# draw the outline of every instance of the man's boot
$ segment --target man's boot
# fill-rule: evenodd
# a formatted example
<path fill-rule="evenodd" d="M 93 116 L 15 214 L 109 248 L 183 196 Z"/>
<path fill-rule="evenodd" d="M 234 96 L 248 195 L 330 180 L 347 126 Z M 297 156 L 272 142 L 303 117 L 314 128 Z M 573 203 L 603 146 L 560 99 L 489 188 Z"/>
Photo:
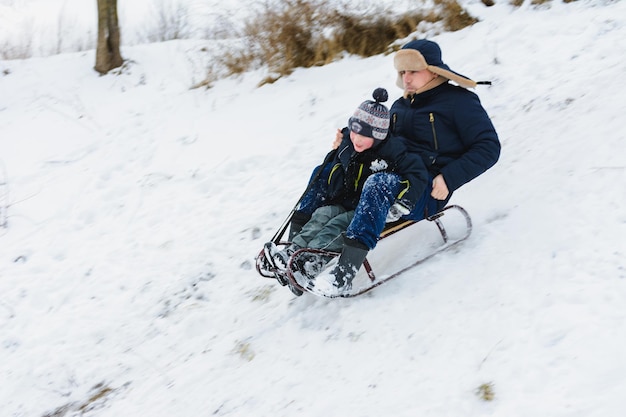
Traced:
<path fill-rule="evenodd" d="M 369 250 L 365 245 L 358 241 L 353 239 L 344 238 L 344 243 L 343 248 L 336 265 L 330 272 L 323 273 L 315 279 L 313 290 L 318 291 L 324 294 L 336 294 L 350 288 L 353 280 L 364 261 Z"/>

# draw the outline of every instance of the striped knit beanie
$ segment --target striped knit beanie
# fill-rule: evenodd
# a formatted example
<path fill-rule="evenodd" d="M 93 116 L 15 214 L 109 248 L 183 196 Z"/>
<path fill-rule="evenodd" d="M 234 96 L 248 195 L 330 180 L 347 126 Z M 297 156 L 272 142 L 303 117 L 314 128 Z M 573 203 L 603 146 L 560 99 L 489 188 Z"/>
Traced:
<path fill-rule="evenodd" d="M 376 140 L 382 141 L 387 137 L 390 123 L 390 119 L 389 110 L 382 103 L 388 100 L 388 92 L 383 88 L 376 88 L 373 93 L 374 101 L 368 100 L 360 104 L 348 122 L 348 126 L 351 131 L 364 136 L 370 137 Z"/>

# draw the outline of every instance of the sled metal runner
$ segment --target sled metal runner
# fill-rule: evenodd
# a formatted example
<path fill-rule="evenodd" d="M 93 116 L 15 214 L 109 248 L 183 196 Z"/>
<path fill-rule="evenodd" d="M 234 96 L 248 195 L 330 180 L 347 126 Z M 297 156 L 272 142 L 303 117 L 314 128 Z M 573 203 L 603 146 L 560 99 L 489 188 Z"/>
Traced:
<path fill-rule="evenodd" d="M 468 238 L 472 230 L 471 218 L 465 209 L 457 205 L 449 205 L 436 214 L 425 219 L 427 222 L 434 223 L 443 242 L 431 251 L 411 261 L 406 265 L 388 275 L 383 275 L 379 278 L 375 273 L 370 261 L 366 258 L 361 269 L 365 272 L 367 279 L 366 284 L 333 294 L 323 294 L 311 290 L 315 278 L 302 273 L 302 266 L 300 260 L 304 257 L 309 256 L 326 258 L 325 260 L 338 257 L 339 253 L 315 249 L 304 248 L 294 253 L 291 257 L 286 271 L 279 271 L 268 262 L 262 250 L 256 259 L 256 265 L 257 271 L 261 276 L 269 278 L 276 278 L 279 274 L 283 282 L 279 279 L 282 285 L 288 285 L 294 293 L 307 292 L 319 296 L 330 298 L 347 298 L 354 297 L 364 294 L 428 260 L 438 254 L 457 246 Z M 464 230 L 460 236 L 451 237 L 441 218 L 452 211 L 459 213 L 462 217 Z M 421 222 L 407 220 L 388 225 L 381 235 L 379 241 L 386 239 L 395 234 Z M 287 245 L 291 242 L 278 242 L 279 245 Z M 328 262 L 324 268 L 328 268 Z M 419 245 L 417 240 L 414 244 Z"/>

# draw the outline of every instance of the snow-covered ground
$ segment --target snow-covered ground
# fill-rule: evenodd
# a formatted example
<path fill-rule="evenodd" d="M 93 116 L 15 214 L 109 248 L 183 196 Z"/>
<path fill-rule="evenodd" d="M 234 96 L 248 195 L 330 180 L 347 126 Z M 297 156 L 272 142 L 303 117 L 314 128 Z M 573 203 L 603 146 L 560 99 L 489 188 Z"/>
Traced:
<path fill-rule="evenodd" d="M 209 90 L 188 88 L 204 78 L 207 56 L 199 39 L 123 47 L 122 55 L 131 62 L 122 72 L 101 77 L 94 70 L 94 50 L 0 63 L 0 226 L 0 288 L 0 415 L 13 417 L 74 416 L 251 416 L 622 417 L 626 408 L 626 190 L 626 128 L 622 119 L 626 106 L 626 1 L 582 1 L 515 8 L 502 1 L 488 9 L 476 0 L 467 6 L 482 22 L 464 30 L 432 37 L 443 47 L 444 61 L 457 71 L 494 84 L 476 88 L 500 135 L 504 150 L 498 165 L 454 194 L 453 201 L 470 211 L 475 231 L 458 251 L 447 252 L 359 298 L 329 300 L 307 295 L 298 297 L 254 271 L 254 257 L 286 217 L 305 187 L 310 171 L 325 156 L 337 128 L 344 126 L 353 109 L 379 86 L 398 96 L 391 56 L 348 58 L 325 67 L 297 70 L 292 76 L 257 89 L 260 73 L 221 81 Z M 481 385 L 493 391 L 491 402 L 480 396 Z"/>

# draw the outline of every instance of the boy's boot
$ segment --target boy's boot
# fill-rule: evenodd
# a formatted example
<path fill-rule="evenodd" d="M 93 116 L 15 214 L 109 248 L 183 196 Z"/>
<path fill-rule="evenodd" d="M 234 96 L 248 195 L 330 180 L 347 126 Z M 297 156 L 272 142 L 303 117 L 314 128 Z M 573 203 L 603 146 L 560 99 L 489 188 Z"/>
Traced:
<path fill-rule="evenodd" d="M 365 245 L 358 241 L 353 239 L 344 238 L 344 243 L 343 248 L 336 265 L 330 272 L 326 272 L 316 277 L 314 284 L 313 290 L 326 294 L 336 294 L 350 288 L 353 280 L 364 261 L 369 250 Z"/>
<path fill-rule="evenodd" d="M 279 283 L 284 286 L 288 284 L 289 280 L 285 275 L 289 260 L 292 254 L 302 248 L 293 243 L 280 251 L 274 242 L 267 242 L 264 246 L 264 254 L 269 263 L 275 268 L 274 274 Z"/>
<path fill-rule="evenodd" d="M 292 242 L 290 245 L 281 250 L 275 250 L 278 248 L 275 246 L 269 250 L 274 249 L 275 251 L 271 254 L 274 264 L 278 269 L 282 270 L 286 270 L 289 262 L 290 257 L 298 250 L 302 249 L 300 246 Z"/>

